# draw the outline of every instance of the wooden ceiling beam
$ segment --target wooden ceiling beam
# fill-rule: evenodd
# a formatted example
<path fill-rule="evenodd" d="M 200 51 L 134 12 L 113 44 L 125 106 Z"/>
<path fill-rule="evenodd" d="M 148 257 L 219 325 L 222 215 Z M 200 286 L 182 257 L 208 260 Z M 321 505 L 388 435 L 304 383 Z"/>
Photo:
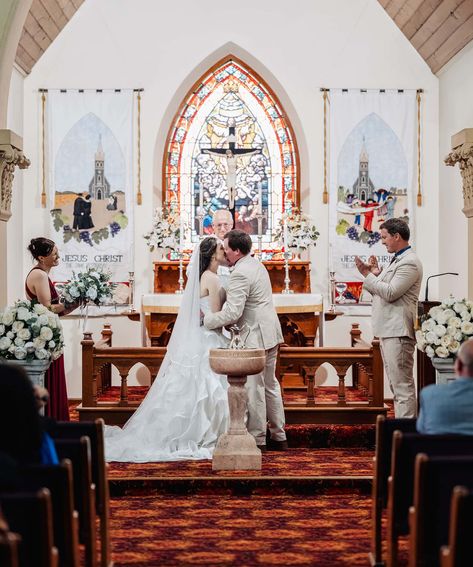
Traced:
<path fill-rule="evenodd" d="M 36 62 L 26 51 L 19 43 L 18 47 L 15 61 L 25 73 L 29 74 L 32 68 Z"/>
<path fill-rule="evenodd" d="M 427 59 L 427 62 L 434 73 L 441 69 L 446 63 L 473 39 L 473 14 L 469 19 L 462 24 L 435 52 L 432 56 Z"/>
<path fill-rule="evenodd" d="M 471 0 L 467 0 L 458 7 L 456 11 L 457 17 L 448 15 L 446 20 L 442 24 L 430 37 L 423 45 L 418 48 L 419 53 L 427 60 L 432 55 L 462 26 L 463 22 L 466 22 L 473 14 L 473 3 Z"/>
<path fill-rule="evenodd" d="M 34 0 L 31 6 L 30 12 L 37 21 L 39 25 L 43 28 L 46 33 L 51 41 L 55 39 L 59 33 L 60 30 L 44 7 L 40 0 Z"/>
<path fill-rule="evenodd" d="M 435 10 L 444 0 L 424 0 L 419 6 L 415 12 L 409 20 L 402 29 L 403 32 L 410 41 L 417 31 L 421 28 L 424 23 L 431 15 Z"/>
<path fill-rule="evenodd" d="M 24 29 L 34 40 L 42 49 L 43 51 L 47 49 L 51 43 L 49 38 L 44 30 L 38 23 L 36 19 L 29 13 L 25 21 Z M 21 39 L 20 42 L 21 45 Z"/>
<path fill-rule="evenodd" d="M 423 0 L 407 0 L 395 16 L 394 19 L 395 22 L 401 30 L 411 18 L 419 7 L 422 4 Z"/>
<path fill-rule="evenodd" d="M 450 27 L 452 24 L 451 20 L 456 20 L 450 16 L 450 13 L 457 9 L 460 4 L 465 3 L 464 0 L 444 0 L 429 17 L 414 35 L 411 39 L 411 42 L 416 49 L 418 49 L 437 33 L 443 26 Z M 467 0 L 468 3 L 473 6 L 472 0 Z M 458 23 L 454 29 L 460 25 L 460 23 Z"/>

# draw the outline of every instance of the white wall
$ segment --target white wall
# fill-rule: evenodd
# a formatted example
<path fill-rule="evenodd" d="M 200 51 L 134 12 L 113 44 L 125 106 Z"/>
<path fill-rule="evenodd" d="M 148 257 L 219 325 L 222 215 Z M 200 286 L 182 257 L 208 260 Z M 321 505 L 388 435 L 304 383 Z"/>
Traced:
<path fill-rule="evenodd" d="M 246 61 L 265 78 L 281 100 L 295 129 L 301 156 L 302 208 L 311 214 L 322 234 L 313 254 L 313 290 L 326 292 L 328 208 L 322 204 L 323 176 L 323 107 L 319 87 L 424 88 L 424 186 L 427 191 L 424 207 L 417 209 L 417 248 L 424 262 L 426 274 L 438 271 L 438 239 L 432 237 L 432 222 L 438 220 L 438 81 L 376 0 L 300 0 L 289 7 L 285 0 L 241 0 L 237 3 L 208 0 L 166 3 L 153 0 L 87 0 L 39 61 L 25 82 L 25 148 L 28 155 L 38 161 L 38 127 L 39 123 L 38 88 L 143 88 L 141 145 L 143 206 L 135 209 L 135 250 L 137 297 L 151 288 L 151 259 L 141 237 L 151 218 L 153 207 L 161 194 L 161 163 L 166 134 L 171 120 L 188 88 L 211 65 L 230 52 Z M 49 213 L 39 207 L 40 186 L 37 167 L 34 163 L 25 175 L 25 195 L 23 249 L 30 237 L 48 233 Z M 71 329 L 66 330 L 71 342 L 65 357 L 70 396 L 77 396 L 80 391 L 80 370 L 74 350 L 80 335 Z M 139 325 L 130 323 L 114 336 L 118 344 L 139 344 Z M 347 318 L 338 328 L 336 322 L 327 333 L 337 344 L 346 343 Z M 25 258 L 23 269 L 24 274 L 29 266 Z"/>
<path fill-rule="evenodd" d="M 468 231 L 467 220 L 462 212 L 463 204 L 461 175 L 458 166 L 448 167 L 443 164 L 443 159 L 451 150 L 451 136 L 465 128 L 473 128 L 473 42 L 470 42 L 456 57 L 447 64 L 439 74 L 439 108 L 440 112 L 439 133 L 440 169 L 439 207 L 441 212 L 438 232 L 439 240 L 439 272 L 452 271 L 460 273 L 460 277 L 446 276 L 441 280 L 439 297 L 443 298 L 452 293 L 457 297 L 466 297 L 468 288 Z"/>

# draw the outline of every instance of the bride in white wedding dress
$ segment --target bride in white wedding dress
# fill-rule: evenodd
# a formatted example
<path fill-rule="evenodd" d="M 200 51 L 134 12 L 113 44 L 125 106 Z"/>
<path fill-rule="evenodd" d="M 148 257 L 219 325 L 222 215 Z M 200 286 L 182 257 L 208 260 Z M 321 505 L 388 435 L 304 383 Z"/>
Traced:
<path fill-rule="evenodd" d="M 163 362 L 156 378 L 143 402 L 123 427 L 105 427 L 105 452 L 107 461 L 138 462 L 169 461 L 211 458 L 219 435 L 226 432 L 228 420 L 227 380 L 225 376 L 215 374 L 209 367 L 209 348 L 227 346 L 227 340 L 220 333 L 207 330 L 201 323 L 201 313 L 220 311 L 224 299 L 224 292 L 217 274 L 218 265 L 227 265 L 222 243 L 215 237 L 206 237 L 195 249 L 187 270 L 188 279 L 179 311 Z"/>

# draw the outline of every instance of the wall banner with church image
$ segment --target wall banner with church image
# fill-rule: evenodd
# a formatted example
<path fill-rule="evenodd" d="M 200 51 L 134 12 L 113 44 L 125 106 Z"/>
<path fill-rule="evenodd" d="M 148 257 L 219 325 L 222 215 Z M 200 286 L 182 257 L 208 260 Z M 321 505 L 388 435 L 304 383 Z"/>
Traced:
<path fill-rule="evenodd" d="M 343 90 L 331 89 L 329 94 L 330 100 L 330 188 L 329 215 L 330 269 L 335 271 L 337 303 L 356 303 L 370 298 L 362 296 L 362 278 L 355 266 L 354 259 L 356 254 L 366 261 L 372 255 L 376 256 L 380 265 L 386 265 L 391 259 L 381 242 L 379 228 L 384 221 L 396 217 L 407 221 L 413 234 L 413 207 L 417 177 L 416 166 L 416 91 Z"/>
<path fill-rule="evenodd" d="M 96 266 L 111 273 L 113 282 L 129 282 L 129 271 L 133 271 L 133 209 L 132 164 L 133 142 L 132 120 L 133 112 L 133 91 L 48 91 L 48 148 L 49 166 L 48 177 L 50 192 L 52 235 L 60 250 L 61 262 L 54 272 L 55 281 L 70 281 L 73 272 L 77 273 L 88 267 Z"/>

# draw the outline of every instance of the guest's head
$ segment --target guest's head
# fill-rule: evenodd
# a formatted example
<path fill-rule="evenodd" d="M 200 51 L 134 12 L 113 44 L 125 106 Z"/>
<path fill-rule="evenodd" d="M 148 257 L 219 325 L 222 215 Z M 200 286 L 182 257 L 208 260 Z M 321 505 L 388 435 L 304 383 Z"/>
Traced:
<path fill-rule="evenodd" d="M 462 377 L 466 377 L 473 378 L 473 339 L 469 339 L 469 340 L 463 343 L 458 351 L 455 363 L 455 372 L 457 376 Z"/>
<path fill-rule="evenodd" d="M 229 232 L 225 235 L 224 246 L 225 255 L 230 266 L 235 265 L 238 260 L 250 253 L 252 246 L 252 241 L 250 236 L 242 230 L 234 229 Z"/>
<path fill-rule="evenodd" d="M 381 242 L 386 246 L 388 253 L 394 253 L 399 251 L 409 245 L 410 231 L 408 224 L 404 220 L 397 218 L 389 219 L 381 224 L 379 228 L 381 236 Z"/>
<path fill-rule="evenodd" d="M 0 364 L 0 391 L 2 407 L 0 413 L 0 451 L 10 456 L 18 462 L 27 464 L 40 462 L 40 451 L 42 439 L 42 432 L 37 403 L 32 385 L 24 370 L 20 367 L 6 364 Z"/>
<path fill-rule="evenodd" d="M 216 272 L 219 265 L 228 265 L 223 248 L 222 242 L 214 236 L 210 236 L 203 239 L 200 244 L 199 271 L 199 279 L 205 271 L 209 269 Z"/>
<path fill-rule="evenodd" d="M 222 241 L 228 232 L 232 230 L 233 226 L 233 218 L 229 210 L 225 209 L 218 209 L 214 214 L 212 221 L 213 230 L 215 235 Z"/>
<path fill-rule="evenodd" d="M 41 237 L 31 239 L 28 249 L 33 257 L 38 263 L 40 265 L 45 268 L 50 268 L 59 264 L 59 255 L 57 247 L 53 241 L 47 238 Z"/>

